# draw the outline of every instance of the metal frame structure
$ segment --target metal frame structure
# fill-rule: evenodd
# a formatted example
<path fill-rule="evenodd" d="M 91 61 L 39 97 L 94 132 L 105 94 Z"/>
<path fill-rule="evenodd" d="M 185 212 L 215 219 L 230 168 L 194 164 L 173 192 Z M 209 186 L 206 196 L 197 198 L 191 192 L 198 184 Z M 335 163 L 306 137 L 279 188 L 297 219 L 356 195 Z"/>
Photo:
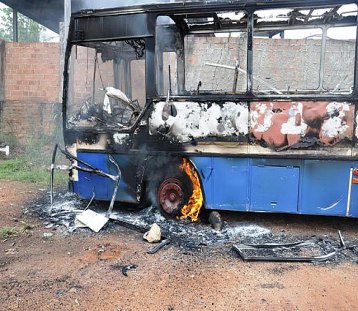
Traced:
<path fill-rule="evenodd" d="M 75 156 L 101 170 L 110 172 L 114 170 L 108 162 L 108 154 L 112 155 L 119 165 L 123 178 L 116 201 L 138 203 L 144 201 L 148 190 L 161 189 L 159 185 L 150 181 L 158 172 L 158 165 L 152 164 L 161 161 L 160 179 L 178 177 L 167 173 L 163 167 L 179 166 L 182 157 L 190 158 L 193 171 L 198 173 L 203 190 L 206 208 L 251 211 L 280 212 L 348 216 L 358 217 L 358 191 L 352 183 L 353 173 L 358 165 L 358 153 L 353 151 L 356 147 L 357 136 L 352 134 L 350 153 L 338 153 L 333 146 L 322 153 L 309 148 L 300 153 L 276 150 L 268 152 L 257 151 L 249 153 L 231 147 L 239 142 L 237 136 L 201 138 L 202 146 L 196 139 L 184 143 L 168 139 L 167 133 L 156 136 L 148 133 L 148 125 L 158 103 L 171 102 L 177 105 L 183 102 L 194 102 L 198 106 L 215 103 L 222 108 L 227 102 L 246 103 L 250 114 L 251 103 L 264 102 L 276 103 L 287 102 L 347 102 L 358 112 L 358 67 L 355 62 L 353 88 L 351 94 L 330 94 L 321 92 L 323 88 L 322 78 L 324 62 L 320 64 L 319 89 L 313 93 L 279 93 L 261 94 L 253 92 L 253 37 L 254 29 L 270 37 L 289 27 L 293 29 L 305 26 L 323 27 L 321 57 L 325 47 L 327 27 L 332 25 L 347 26 L 357 26 L 356 18 L 340 16 L 337 12 L 341 5 L 358 2 L 337 0 L 331 1 L 270 1 L 266 0 L 259 2 L 249 0 L 232 2 L 190 2 L 158 4 L 98 10 L 88 9 L 72 14 L 65 60 L 65 69 L 69 66 L 72 45 L 85 45 L 91 42 L 140 39 L 145 41 L 145 61 L 146 103 L 135 122 L 128 127 L 116 128 L 68 127 L 68 114 L 69 72 L 64 70 L 63 122 L 65 143 L 69 150 L 74 150 Z M 171 18 L 180 30 L 181 36 L 204 33 L 213 30 L 225 32 L 229 29 L 245 29 L 247 33 L 247 89 L 245 93 L 228 92 L 224 94 L 189 92 L 178 95 L 163 96 L 158 94 L 156 84 L 156 17 L 165 15 Z M 255 12 L 259 10 L 293 8 L 289 19 L 284 22 L 258 23 Z M 80 174 L 72 185 L 74 190 L 84 197 L 91 197 L 98 180 L 94 179 L 88 183 L 84 180 L 88 175 Z M 329 183 L 320 180 L 325 177 L 330 179 L 335 176 L 343 179 L 329 197 L 328 201 L 324 200 L 325 190 Z M 239 21 L 221 20 L 215 12 L 244 11 L 246 15 Z M 103 182 L 96 198 L 104 200 L 111 198 L 111 193 L 105 194 L 104 188 L 112 189 L 112 185 Z M 312 19 L 312 8 L 333 8 L 321 18 Z M 117 133 L 129 136 L 126 144 L 116 144 L 112 137 Z M 102 135 L 108 135 L 106 146 L 99 147 L 97 143 Z M 284 187 L 292 187 L 294 194 L 285 200 Z M 229 192 L 240 188 L 241 193 L 238 202 Z M 220 195 L 217 185 L 223 182 L 228 188 Z M 215 146 L 218 141 L 224 145 L 214 152 L 207 145 Z M 212 17 L 213 23 L 200 23 L 201 18 Z M 245 137 L 247 145 L 255 144 L 250 134 Z M 309 198 L 317 193 L 317 197 L 310 206 Z M 193 25 L 187 22 L 189 17 L 198 21 Z M 298 9 L 311 9 L 303 16 Z M 86 148 L 86 144 L 94 144 L 97 148 Z M 310 188 L 310 178 L 315 185 Z M 224 180 L 228 176 L 232 177 L 231 181 Z M 356 40 L 355 59 L 358 50 Z M 354 120 L 354 129 L 358 126 Z"/>

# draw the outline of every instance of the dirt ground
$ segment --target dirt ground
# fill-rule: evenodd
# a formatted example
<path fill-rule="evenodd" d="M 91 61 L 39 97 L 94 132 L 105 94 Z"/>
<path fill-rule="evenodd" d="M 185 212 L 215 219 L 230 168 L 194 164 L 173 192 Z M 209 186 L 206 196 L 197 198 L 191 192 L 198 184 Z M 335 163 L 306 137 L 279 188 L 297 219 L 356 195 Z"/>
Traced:
<path fill-rule="evenodd" d="M 220 247 L 209 245 L 201 251 L 188 251 L 172 245 L 151 256 L 145 252 L 151 247 L 138 232 L 116 225 L 97 234 L 86 231 L 70 233 L 47 227 L 37 215 L 23 214 L 23 208 L 38 197 L 44 196 L 46 192 L 30 184 L 0 181 L 0 227 L 29 228 L 20 235 L 0 239 L 0 310 L 191 310 L 358 310 L 358 265 L 356 260 L 320 264 L 302 263 L 243 262 L 228 246 Z M 333 218 L 272 215 L 241 215 L 236 217 L 248 217 L 251 221 L 256 220 L 272 230 L 296 233 L 303 231 L 308 234 L 333 235 L 341 228 L 346 239 L 357 239 L 358 228 L 357 221 Z M 127 277 L 122 274 L 121 265 L 136 264 L 136 269 L 129 270 Z M 45 237 L 44 233 L 54 234 Z"/>

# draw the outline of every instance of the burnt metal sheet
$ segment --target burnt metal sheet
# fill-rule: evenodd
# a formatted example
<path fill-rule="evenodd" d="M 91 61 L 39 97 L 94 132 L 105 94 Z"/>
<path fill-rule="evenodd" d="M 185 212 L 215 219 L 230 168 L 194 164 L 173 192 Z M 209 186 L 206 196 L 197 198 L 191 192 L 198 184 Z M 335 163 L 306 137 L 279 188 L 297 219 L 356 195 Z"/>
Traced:
<path fill-rule="evenodd" d="M 69 34 L 71 41 L 102 40 L 106 40 L 116 38 L 133 38 L 153 36 L 155 26 L 147 14 L 132 14 L 130 15 L 120 15 L 95 17 L 83 17 L 75 18 L 74 27 L 74 31 Z M 134 28 L 133 25 L 137 25 Z"/>
<path fill-rule="evenodd" d="M 294 101 L 272 102 L 252 102 L 250 111 L 251 123 L 251 134 L 254 140 L 259 141 L 271 149 L 282 151 L 289 149 L 305 149 L 313 147 L 317 147 L 330 146 L 347 141 L 352 141 L 353 137 L 354 121 L 354 105 L 348 102 L 322 101 Z"/>
<path fill-rule="evenodd" d="M 343 248 L 326 254 L 307 256 L 297 255 L 293 254 L 299 249 L 314 244 L 312 241 L 308 240 L 297 243 L 285 244 L 273 246 L 270 244 L 250 245 L 242 244 L 237 245 L 233 245 L 233 248 L 239 255 L 244 261 L 261 261 L 284 262 L 316 262 L 325 261 L 331 258 L 339 251 L 343 250 Z M 271 250 L 272 254 L 268 255 L 256 254 L 263 251 L 261 250 Z M 290 255 L 284 255 L 280 254 L 280 250 L 285 250 Z M 251 255 L 246 253 L 251 250 Z"/>

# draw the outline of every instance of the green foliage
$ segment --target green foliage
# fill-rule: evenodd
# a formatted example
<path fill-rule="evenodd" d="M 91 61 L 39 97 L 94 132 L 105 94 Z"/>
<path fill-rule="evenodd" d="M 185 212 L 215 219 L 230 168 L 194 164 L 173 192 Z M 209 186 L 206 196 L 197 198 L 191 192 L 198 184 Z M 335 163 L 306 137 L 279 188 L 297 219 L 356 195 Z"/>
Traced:
<path fill-rule="evenodd" d="M 39 42 L 40 38 L 40 34 L 45 28 L 36 22 L 29 18 L 21 14 L 18 14 L 18 31 L 19 41 L 30 42 Z M 13 12 L 11 8 L 8 7 L 0 9 L 0 38 L 9 41 L 13 41 L 13 19 L 12 12 Z"/>
<path fill-rule="evenodd" d="M 17 229 L 13 227 L 1 227 L 0 230 L 0 237 L 5 238 L 12 236 L 17 236 L 19 233 Z"/>
<path fill-rule="evenodd" d="M 7 238 L 11 236 L 17 236 L 24 233 L 28 230 L 34 229 L 33 228 L 34 226 L 30 224 L 25 221 L 21 221 L 22 226 L 20 227 L 22 228 L 11 227 L 5 226 L 0 228 L 0 237 L 5 238 Z"/>
<path fill-rule="evenodd" d="M 51 155 L 53 144 L 53 140 L 52 136 L 43 136 L 39 138 L 29 138 L 22 151 L 12 159 L 0 159 L 0 180 L 12 180 L 35 183 L 44 186 L 49 186 L 50 182 L 50 173 Z M 66 181 L 68 180 L 68 175 L 66 171 L 55 171 L 55 186 L 66 185 Z M 58 154 L 57 161 L 64 161 L 64 157 L 61 158 L 60 154 Z"/>

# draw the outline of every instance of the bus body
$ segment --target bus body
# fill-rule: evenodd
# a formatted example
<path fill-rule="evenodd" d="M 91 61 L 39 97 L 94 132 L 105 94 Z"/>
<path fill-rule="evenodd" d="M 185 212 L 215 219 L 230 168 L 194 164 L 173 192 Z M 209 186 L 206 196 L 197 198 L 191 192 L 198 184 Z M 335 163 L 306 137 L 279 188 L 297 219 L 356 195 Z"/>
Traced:
<path fill-rule="evenodd" d="M 166 213 L 196 220 L 200 208 L 222 210 L 288 213 L 358 217 L 358 145 L 357 109 L 358 97 L 356 56 L 357 4 L 353 1 L 259 1 L 247 1 L 170 3 L 80 11 L 72 14 L 65 60 L 63 108 L 65 146 L 79 167 L 87 163 L 99 170 L 114 175 L 118 173 L 113 161 L 120 167 L 121 179 L 114 201 L 138 204 L 153 203 Z M 84 198 L 111 201 L 116 184 L 110 178 L 81 170 L 73 170 L 70 175 L 71 189 Z"/>

